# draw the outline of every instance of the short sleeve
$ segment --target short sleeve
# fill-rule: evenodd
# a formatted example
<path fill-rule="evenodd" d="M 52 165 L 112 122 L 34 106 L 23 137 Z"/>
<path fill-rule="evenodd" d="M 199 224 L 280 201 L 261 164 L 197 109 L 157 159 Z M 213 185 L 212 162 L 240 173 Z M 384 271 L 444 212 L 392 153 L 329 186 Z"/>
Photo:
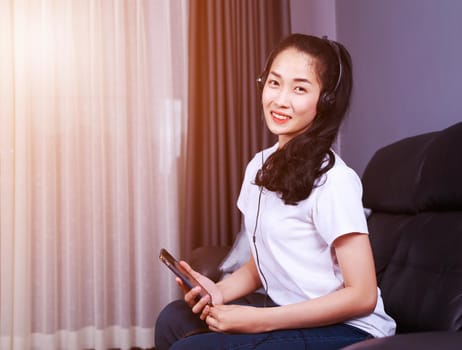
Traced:
<path fill-rule="evenodd" d="M 316 189 L 315 202 L 313 206 L 313 221 L 316 228 L 323 239 L 330 245 L 335 239 L 344 234 L 356 232 L 363 233 L 368 233 L 367 223 L 362 203 L 362 184 L 357 174 L 350 168 L 346 166 L 333 168 L 325 174 L 325 176 Z"/>
<path fill-rule="evenodd" d="M 252 183 L 252 179 L 251 175 L 252 171 L 252 163 L 249 163 L 247 166 L 241 188 L 238 198 L 237 202 L 237 206 L 242 213 L 244 213 L 247 211 L 248 199 Z"/>

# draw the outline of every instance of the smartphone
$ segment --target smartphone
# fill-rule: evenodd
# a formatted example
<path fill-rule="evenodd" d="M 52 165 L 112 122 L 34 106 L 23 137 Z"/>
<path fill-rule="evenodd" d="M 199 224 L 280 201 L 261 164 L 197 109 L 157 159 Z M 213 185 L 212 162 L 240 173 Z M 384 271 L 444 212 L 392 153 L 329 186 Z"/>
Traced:
<path fill-rule="evenodd" d="M 162 248 L 160 251 L 159 257 L 160 261 L 164 263 L 176 276 L 180 278 L 184 285 L 189 289 L 191 289 L 197 286 L 200 286 L 201 290 L 199 294 L 198 300 L 204 296 L 208 295 L 210 300 L 209 304 L 212 305 L 212 298 L 210 293 L 200 284 L 198 280 L 193 277 L 185 268 L 180 265 L 179 261 L 172 256 L 166 249 Z"/>

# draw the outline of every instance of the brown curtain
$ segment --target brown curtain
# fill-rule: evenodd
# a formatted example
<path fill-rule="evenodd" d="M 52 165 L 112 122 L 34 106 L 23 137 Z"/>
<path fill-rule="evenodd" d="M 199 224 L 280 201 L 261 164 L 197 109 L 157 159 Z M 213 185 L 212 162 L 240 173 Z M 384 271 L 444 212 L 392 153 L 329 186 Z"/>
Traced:
<path fill-rule="evenodd" d="M 193 249 L 202 245 L 228 245 L 232 243 L 240 228 L 241 217 L 236 204 L 246 165 L 255 152 L 274 143 L 275 139 L 267 130 L 262 117 L 260 98 L 256 80 L 262 70 L 267 56 L 274 45 L 290 32 L 290 13 L 289 0 L 192 0 L 190 4 L 189 43 L 188 129 L 186 153 L 186 187 L 184 192 L 183 225 L 181 244 L 182 254 L 188 256 Z"/>

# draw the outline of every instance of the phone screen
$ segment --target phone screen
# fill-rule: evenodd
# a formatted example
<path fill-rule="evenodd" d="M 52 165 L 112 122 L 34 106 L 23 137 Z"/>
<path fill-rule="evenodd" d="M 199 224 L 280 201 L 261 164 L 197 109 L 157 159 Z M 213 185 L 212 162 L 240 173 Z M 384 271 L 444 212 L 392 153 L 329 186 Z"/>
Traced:
<path fill-rule="evenodd" d="M 180 265 L 179 261 L 172 256 L 166 249 L 162 248 L 160 251 L 159 258 L 176 276 L 180 278 L 184 285 L 189 289 L 199 286 L 201 287 L 200 297 L 201 296 L 209 295 L 211 301 L 212 299 L 210 293 L 187 271 Z"/>

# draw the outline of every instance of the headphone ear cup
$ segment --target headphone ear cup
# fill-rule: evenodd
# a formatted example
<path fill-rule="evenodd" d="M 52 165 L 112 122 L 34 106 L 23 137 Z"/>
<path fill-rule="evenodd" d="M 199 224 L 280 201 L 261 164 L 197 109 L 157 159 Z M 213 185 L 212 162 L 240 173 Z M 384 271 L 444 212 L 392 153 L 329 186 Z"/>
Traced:
<path fill-rule="evenodd" d="M 324 110 L 328 109 L 328 108 L 332 107 L 335 102 L 335 94 L 334 94 L 331 92 L 323 92 L 321 95 L 319 100 L 321 109 Z"/>

